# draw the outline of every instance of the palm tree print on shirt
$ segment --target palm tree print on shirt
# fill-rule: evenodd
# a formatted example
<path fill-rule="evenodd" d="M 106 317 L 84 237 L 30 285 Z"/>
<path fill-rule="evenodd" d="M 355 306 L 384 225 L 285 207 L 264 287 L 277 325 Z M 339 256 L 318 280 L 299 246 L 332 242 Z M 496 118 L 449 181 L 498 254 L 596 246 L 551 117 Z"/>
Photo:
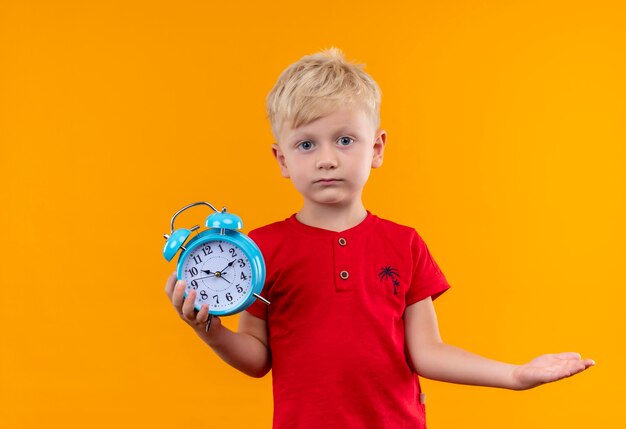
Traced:
<path fill-rule="evenodd" d="M 393 291 L 394 295 L 397 295 L 397 288 L 400 284 L 398 279 L 399 275 L 398 271 L 394 268 L 390 266 L 385 267 L 381 268 L 378 274 L 379 279 L 381 283 L 388 278 L 391 282 L 393 287 Z"/>

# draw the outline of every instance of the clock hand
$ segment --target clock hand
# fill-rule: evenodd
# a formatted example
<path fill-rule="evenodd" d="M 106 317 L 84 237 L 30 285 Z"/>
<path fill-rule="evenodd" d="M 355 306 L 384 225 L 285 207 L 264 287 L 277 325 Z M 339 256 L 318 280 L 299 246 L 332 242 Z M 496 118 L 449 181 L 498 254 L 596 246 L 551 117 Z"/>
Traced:
<path fill-rule="evenodd" d="M 193 278 L 190 280 L 200 280 L 207 279 L 212 277 L 216 277 L 213 275 L 208 275 L 210 276 L 198 277 Z"/>
<path fill-rule="evenodd" d="M 236 259 L 232 261 L 231 261 L 227 266 L 218 272 L 222 273 L 226 270 L 233 265 L 236 260 Z"/>
<path fill-rule="evenodd" d="M 223 274 L 225 270 L 226 270 L 233 265 L 236 260 L 232 260 L 226 267 L 221 270 L 214 272 L 210 270 L 199 270 L 202 272 L 208 275 L 206 276 L 208 277 L 203 277 L 201 278 L 216 277 L 221 278 L 230 284 L 231 282 L 223 277 Z"/>

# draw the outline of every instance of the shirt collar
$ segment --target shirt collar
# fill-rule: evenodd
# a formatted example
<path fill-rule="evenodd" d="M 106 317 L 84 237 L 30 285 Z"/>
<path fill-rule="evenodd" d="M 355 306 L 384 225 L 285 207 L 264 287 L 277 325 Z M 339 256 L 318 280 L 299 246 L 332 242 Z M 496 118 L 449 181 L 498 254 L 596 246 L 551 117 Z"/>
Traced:
<path fill-rule="evenodd" d="M 315 237 L 337 237 L 341 236 L 345 237 L 356 236 L 366 233 L 377 221 L 379 218 L 368 211 L 366 217 L 357 225 L 343 231 L 333 231 L 308 225 L 302 223 L 297 219 L 295 214 L 286 219 L 287 224 L 293 229 L 300 233 Z"/>

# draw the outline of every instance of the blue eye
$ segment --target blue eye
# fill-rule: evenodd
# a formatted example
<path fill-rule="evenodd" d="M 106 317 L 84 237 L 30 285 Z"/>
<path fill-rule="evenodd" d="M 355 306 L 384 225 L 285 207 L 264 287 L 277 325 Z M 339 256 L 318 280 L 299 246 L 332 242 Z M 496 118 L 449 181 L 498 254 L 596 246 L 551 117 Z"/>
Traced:
<path fill-rule="evenodd" d="M 309 141 L 304 141 L 298 144 L 298 148 L 305 151 L 311 150 L 313 147 L 313 143 Z"/>
<path fill-rule="evenodd" d="M 342 136 L 338 141 L 338 143 L 342 146 L 347 146 L 353 143 L 354 140 L 351 138 L 346 136 Z"/>

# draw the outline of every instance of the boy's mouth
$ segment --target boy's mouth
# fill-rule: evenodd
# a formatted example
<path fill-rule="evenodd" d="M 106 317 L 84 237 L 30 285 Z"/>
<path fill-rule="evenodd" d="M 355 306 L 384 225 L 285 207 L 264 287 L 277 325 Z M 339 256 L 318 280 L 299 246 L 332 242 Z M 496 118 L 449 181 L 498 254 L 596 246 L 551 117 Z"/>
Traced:
<path fill-rule="evenodd" d="M 330 184 L 337 183 L 341 181 L 341 179 L 329 178 L 325 178 L 314 181 L 314 183 L 325 184 Z"/>

